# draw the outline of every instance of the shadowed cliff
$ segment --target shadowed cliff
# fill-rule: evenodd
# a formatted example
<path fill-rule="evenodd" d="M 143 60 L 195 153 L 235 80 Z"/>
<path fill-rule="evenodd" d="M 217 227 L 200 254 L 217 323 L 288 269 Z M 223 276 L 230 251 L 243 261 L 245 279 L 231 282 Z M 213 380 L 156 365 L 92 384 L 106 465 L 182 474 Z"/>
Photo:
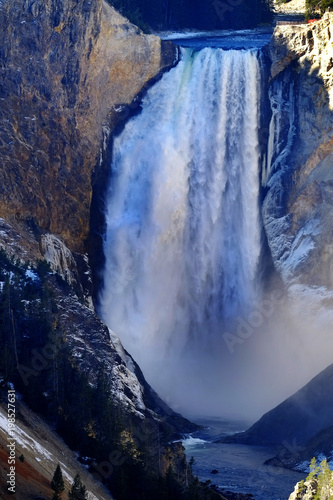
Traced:
<path fill-rule="evenodd" d="M 296 393 L 272 410 L 267 413 L 249 429 L 243 433 L 223 438 L 223 442 L 229 442 L 262 445 L 281 445 L 285 442 L 303 445 L 311 438 L 315 436 L 321 431 L 331 426 L 331 418 L 333 411 L 333 364 L 314 378 L 305 386 Z"/>

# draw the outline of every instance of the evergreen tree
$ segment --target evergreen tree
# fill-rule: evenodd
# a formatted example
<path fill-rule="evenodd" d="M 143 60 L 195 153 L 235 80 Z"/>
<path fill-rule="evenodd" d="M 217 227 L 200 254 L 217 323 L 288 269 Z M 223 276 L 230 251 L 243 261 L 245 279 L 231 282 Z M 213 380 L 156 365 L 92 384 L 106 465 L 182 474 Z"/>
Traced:
<path fill-rule="evenodd" d="M 306 4 L 307 16 L 308 18 L 313 17 L 314 17 L 318 14 L 323 14 L 327 9 L 331 9 L 332 12 L 333 10 L 333 0 L 306 0 Z"/>
<path fill-rule="evenodd" d="M 52 500 L 59 500 L 61 499 L 61 495 L 64 490 L 64 483 L 62 473 L 59 462 L 55 470 L 51 483 L 51 487 L 54 491 L 53 495 Z"/>
<path fill-rule="evenodd" d="M 316 458 L 314 457 L 313 457 L 310 463 L 309 469 L 310 467 L 310 472 L 307 477 L 306 480 L 306 481 L 310 481 L 316 477 L 318 475 L 320 468 L 321 467 L 317 466 Z"/>
<path fill-rule="evenodd" d="M 87 494 L 86 487 L 82 484 L 81 479 L 79 474 L 76 474 L 70 491 L 68 494 L 68 499 L 71 500 L 87 500 Z"/>

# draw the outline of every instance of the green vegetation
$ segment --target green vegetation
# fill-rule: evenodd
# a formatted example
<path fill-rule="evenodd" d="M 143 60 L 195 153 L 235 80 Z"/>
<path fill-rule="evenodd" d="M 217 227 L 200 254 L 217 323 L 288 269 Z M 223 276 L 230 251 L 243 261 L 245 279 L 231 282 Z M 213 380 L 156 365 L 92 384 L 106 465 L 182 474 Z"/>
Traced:
<path fill-rule="evenodd" d="M 305 481 L 305 482 L 309 482 L 316 481 L 316 493 L 312 500 L 333 500 L 333 495 L 331 495 L 329 491 L 333 489 L 333 474 L 325 458 L 318 467 L 315 457 L 310 462 L 310 472 Z M 303 481 L 301 486 L 300 484 L 299 490 L 303 492 L 304 490 L 304 483 Z"/>
<path fill-rule="evenodd" d="M 330 8 L 333 12 L 333 0 L 306 0 L 306 15 L 308 19 L 320 17 L 326 10 Z"/>
<path fill-rule="evenodd" d="M 86 487 L 82 484 L 81 479 L 79 474 L 76 474 L 70 491 L 68 494 L 68 499 L 71 500 L 87 500 L 87 494 Z"/>
<path fill-rule="evenodd" d="M 64 297 L 73 292 L 69 284 L 53 273 L 45 262 L 41 262 L 35 267 L 16 262 L 0 249 L 0 361 L 0 387 L 6 392 L 8 385 L 13 383 L 32 410 L 44 416 L 64 439 L 70 447 L 89 459 L 85 462 L 100 481 L 106 485 L 118 500 L 162 500 L 213 499 L 216 494 L 194 479 L 189 467 L 181 454 L 180 463 L 171 463 L 167 472 L 160 467 L 160 458 L 163 453 L 171 457 L 173 453 L 168 444 L 169 430 L 167 423 L 162 421 L 158 424 L 153 419 L 143 422 L 125 413 L 114 398 L 111 388 L 113 382 L 107 374 L 104 366 L 100 366 L 92 386 L 87 376 L 80 368 L 64 334 L 62 314 L 57 305 L 57 293 Z M 52 482 L 55 500 L 61 497 L 61 469 L 57 467 Z M 84 494 L 83 486 L 77 477 L 69 498 L 75 498 L 78 489 Z"/>
<path fill-rule="evenodd" d="M 302 479 L 299 483 L 298 489 L 298 493 L 302 494 L 305 493 L 305 483 L 304 485 L 305 481 L 303 480 Z"/>
<path fill-rule="evenodd" d="M 106 0 L 124 15 L 132 22 L 136 24 L 145 31 L 149 31 L 149 27 L 153 29 L 180 29 L 184 28 L 205 29 L 210 30 L 228 28 L 248 28 L 253 27 L 261 23 L 272 22 L 272 0 Z"/>
<path fill-rule="evenodd" d="M 52 500 L 61 500 L 61 495 L 64 490 L 64 482 L 61 469 L 59 462 L 55 470 L 51 483 L 51 487 L 54 491 L 53 495 Z"/>

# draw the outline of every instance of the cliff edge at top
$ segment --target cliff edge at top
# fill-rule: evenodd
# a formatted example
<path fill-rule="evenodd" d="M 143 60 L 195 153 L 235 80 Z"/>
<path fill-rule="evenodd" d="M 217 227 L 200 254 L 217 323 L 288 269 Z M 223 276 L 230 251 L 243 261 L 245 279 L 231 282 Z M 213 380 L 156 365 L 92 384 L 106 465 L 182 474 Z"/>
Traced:
<path fill-rule="evenodd" d="M 102 0 L 5 0 L 0 3 L 0 95 L 1 105 L 0 148 L 0 216 L 11 222 L 27 223 L 40 230 L 55 234 L 62 239 L 71 250 L 82 253 L 89 230 L 90 207 L 92 194 L 92 175 L 99 162 L 105 129 L 117 123 L 117 108 L 122 104 L 129 104 L 146 83 L 164 68 L 174 63 L 175 50 L 155 36 L 145 35 Z"/>
<path fill-rule="evenodd" d="M 305 13 L 306 9 L 306 1 L 304 0 L 289 0 L 288 2 L 284 2 L 280 0 L 274 0 L 273 4 L 274 6 L 274 10 L 279 13 L 286 14 L 301 14 Z"/>
<path fill-rule="evenodd" d="M 269 48 L 272 63 L 271 70 L 271 74 L 273 78 L 282 71 L 293 61 L 297 59 L 300 66 L 304 65 L 306 58 L 311 64 L 312 70 L 319 68 L 319 74 L 323 79 L 330 93 L 332 93 L 333 81 L 333 76 L 331 72 L 332 64 L 333 22 L 333 13 L 326 12 L 322 19 L 311 24 L 291 25 L 279 25 L 275 27 L 274 33 Z"/>
<path fill-rule="evenodd" d="M 332 232 L 333 208 L 332 197 L 333 173 L 333 13 L 326 13 L 321 20 L 308 25 L 277 26 L 267 50 L 271 61 L 271 75 L 269 87 L 269 97 L 271 112 L 267 158 L 263 179 L 267 192 L 263 205 L 264 224 L 275 266 L 288 286 L 292 284 L 333 289 L 333 249 L 331 236 Z"/>

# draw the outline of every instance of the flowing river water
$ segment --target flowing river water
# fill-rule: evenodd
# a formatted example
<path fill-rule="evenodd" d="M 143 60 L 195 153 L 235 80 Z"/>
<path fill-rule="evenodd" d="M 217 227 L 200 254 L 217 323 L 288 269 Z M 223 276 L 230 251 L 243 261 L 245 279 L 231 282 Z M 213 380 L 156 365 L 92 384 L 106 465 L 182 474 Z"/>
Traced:
<path fill-rule="evenodd" d="M 252 494 L 255 500 L 287 500 L 297 482 L 305 478 L 306 474 L 263 464 L 265 461 L 277 454 L 277 450 L 274 448 L 234 444 L 214 443 L 220 437 L 245 430 L 250 426 L 250 422 L 233 421 L 216 418 L 206 418 L 197 421 L 206 428 L 183 440 L 188 460 L 194 458 L 193 472 L 203 481 L 209 480 L 223 490 L 246 494 Z M 212 475 L 212 471 L 219 471 Z"/>

